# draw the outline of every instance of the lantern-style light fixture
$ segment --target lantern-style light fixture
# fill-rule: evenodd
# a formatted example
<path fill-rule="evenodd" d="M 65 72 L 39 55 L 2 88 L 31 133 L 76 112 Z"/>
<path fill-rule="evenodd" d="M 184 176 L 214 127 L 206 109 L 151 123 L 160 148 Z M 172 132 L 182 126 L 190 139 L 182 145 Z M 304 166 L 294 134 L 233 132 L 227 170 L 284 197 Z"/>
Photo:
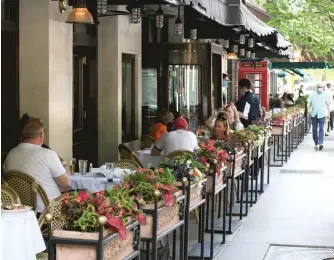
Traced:
<path fill-rule="evenodd" d="M 249 59 L 251 58 L 251 52 L 252 51 L 248 50 L 246 52 L 246 58 Z"/>
<path fill-rule="evenodd" d="M 241 33 L 239 37 L 239 41 L 241 45 L 244 45 L 246 41 L 246 35 L 242 33 Z"/>
<path fill-rule="evenodd" d="M 174 34 L 178 36 L 181 36 L 183 32 L 183 25 L 182 21 L 180 17 L 180 7 L 178 7 L 178 16 L 175 21 L 174 28 Z"/>
<path fill-rule="evenodd" d="M 130 14 L 130 23 L 137 24 L 139 24 L 141 21 L 141 8 L 139 4 L 137 3 L 131 7 Z"/>
<path fill-rule="evenodd" d="M 77 0 L 73 7 L 73 9 L 69 14 L 67 18 L 66 23 L 71 23 L 90 24 L 94 24 L 94 22 L 93 18 L 91 14 L 88 10 L 87 8 L 86 1 L 84 0 Z"/>
<path fill-rule="evenodd" d="M 190 39 L 192 40 L 196 40 L 197 38 L 197 28 L 194 28 L 190 30 Z"/>
<path fill-rule="evenodd" d="M 255 53 L 256 52 L 252 52 L 251 55 L 251 59 L 255 60 L 254 59 L 256 58 Z"/>
<path fill-rule="evenodd" d="M 107 0 L 97 0 L 97 11 L 98 15 L 103 15 L 107 13 L 108 9 L 108 4 Z"/>
<path fill-rule="evenodd" d="M 254 46 L 254 38 L 248 38 L 248 46 L 249 48 L 253 48 Z"/>
<path fill-rule="evenodd" d="M 164 24 L 164 16 L 163 12 L 161 8 L 161 4 L 159 4 L 159 8 L 156 13 L 155 17 L 156 21 L 156 26 L 158 29 L 162 29 Z"/>
<path fill-rule="evenodd" d="M 238 53 L 238 45 L 236 44 L 234 44 L 232 48 L 232 49 L 234 53 Z"/>
<path fill-rule="evenodd" d="M 240 56 L 245 56 L 245 50 L 246 49 L 242 48 L 240 50 Z"/>
<path fill-rule="evenodd" d="M 228 49 L 230 47 L 230 43 L 229 39 L 224 39 L 223 43 L 223 47 L 226 49 Z"/>
<path fill-rule="evenodd" d="M 237 60 L 238 58 L 236 54 L 232 52 L 229 52 L 227 55 L 227 59 L 230 60 Z"/>

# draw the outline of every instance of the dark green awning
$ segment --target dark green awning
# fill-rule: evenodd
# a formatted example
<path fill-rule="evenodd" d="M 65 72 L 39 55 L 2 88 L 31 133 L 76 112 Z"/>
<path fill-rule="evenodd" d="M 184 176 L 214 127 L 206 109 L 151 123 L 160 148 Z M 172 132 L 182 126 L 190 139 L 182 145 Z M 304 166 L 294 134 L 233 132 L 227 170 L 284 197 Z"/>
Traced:
<path fill-rule="evenodd" d="M 300 70 L 296 68 L 289 69 L 292 71 L 292 72 L 298 75 L 303 78 L 304 76 L 304 72 L 303 72 Z"/>
<path fill-rule="evenodd" d="M 334 64 L 333 62 L 329 63 L 323 62 L 272 62 L 272 69 L 334 69 Z M 297 71 L 296 74 L 298 74 Z"/>

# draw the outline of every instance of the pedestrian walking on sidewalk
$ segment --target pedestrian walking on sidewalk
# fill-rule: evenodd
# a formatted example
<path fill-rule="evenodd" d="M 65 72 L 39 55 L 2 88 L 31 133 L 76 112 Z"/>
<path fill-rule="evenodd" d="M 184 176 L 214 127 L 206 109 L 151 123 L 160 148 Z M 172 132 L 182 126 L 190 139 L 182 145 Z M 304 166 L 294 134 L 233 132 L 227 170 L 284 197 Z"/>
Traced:
<path fill-rule="evenodd" d="M 312 127 L 313 139 L 315 144 L 315 148 L 321 150 L 323 149 L 324 139 L 324 130 L 326 119 L 329 119 L 330 111 L 330 102 L 328 94 L 324 92 L 325 86 L 322 84 L 317 84 L 317 91 L 309 96 L 308 101 L 308 107 L 309 111 L 311 110 L 312 123 Z"/>

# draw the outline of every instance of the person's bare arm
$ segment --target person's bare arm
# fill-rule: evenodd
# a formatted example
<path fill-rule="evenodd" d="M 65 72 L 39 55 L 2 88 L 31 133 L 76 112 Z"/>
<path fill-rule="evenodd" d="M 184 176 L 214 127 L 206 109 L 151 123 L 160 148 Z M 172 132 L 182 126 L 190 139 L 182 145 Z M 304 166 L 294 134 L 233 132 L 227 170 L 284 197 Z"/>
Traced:
<path fill-rule="evenodd" d="M 212 116 L 211 116 L 205 121 L 205 125 L 209 128 L 210 131 L 212 131 L 214 127 L 212 123 L 212 122 L 215 117 L 213 114 Z"/>
<path fill-rule="evenodd" d="M 330 115 L 331 109 L 330 108 L 330 104 L 331 103 L 327 104 L 328 113 L 327 114 L 327 119 L 330 119 Z"/>
<path fill-rule="evenodd" d="M 57 183 L 60 188 L 60 189 L 62 192 L 67 191 L 71 189 L 70 179 L 68 177 L 67 173 L 65 173 L 55 178 L 56 183 Z"/>

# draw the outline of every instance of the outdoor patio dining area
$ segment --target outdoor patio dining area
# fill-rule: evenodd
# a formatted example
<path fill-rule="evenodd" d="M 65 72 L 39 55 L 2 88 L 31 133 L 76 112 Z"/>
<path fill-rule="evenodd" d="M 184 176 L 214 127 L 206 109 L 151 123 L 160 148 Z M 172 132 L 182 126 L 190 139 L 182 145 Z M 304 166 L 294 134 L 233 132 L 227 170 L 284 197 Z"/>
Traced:
<path fill-rule="evenodd" d="M 236 232 L 250 213 L 250 209 L 255 205 L 270 185 L 270 171 L 277 163 L 284 164 L 303 140 L 305 131 L 304 114 L 302 108 L 284 111 L 280 118 L 273 117 L 267 126 L 254 125 L 241 132 L 232 133 L 227 142 L 209 140 L 204 131 L 198 136 L 199 150 L 192 152 L 179 150 L 164 156 L 152 156 L 150 138 L 142 137 L 142 149 L 135 152 L 123 144 L 118 145 L 121 160 L 96 168 L 88 167 L 87 162 L 71 160 L 69 174 L 73 190 L 63 194 L 54 200 L 50 201 L 41 185 L 27 173 L 12 171 L 5 173 L 1 191 L 2 207 L 2 230 L 5 238 L 1 243 L 3 259 L 102 259 L 168 259 L 215 259 L 226 243 L 226 236 Z M 39 197 L 43 201 L 45 208 L 41 214 L 37 213 L 36 204 Z M 15 250 L 18 244 L 21 250 Z"/>

